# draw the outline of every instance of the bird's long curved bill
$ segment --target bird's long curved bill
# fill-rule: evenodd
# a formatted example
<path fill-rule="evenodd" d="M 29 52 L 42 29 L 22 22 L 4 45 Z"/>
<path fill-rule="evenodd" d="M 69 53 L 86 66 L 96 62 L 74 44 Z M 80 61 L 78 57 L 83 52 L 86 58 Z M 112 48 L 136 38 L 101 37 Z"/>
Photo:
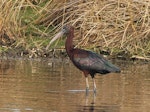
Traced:
<path fill-rule="evenodd" d="M 63 36 L 64 32 L 62 31 L 61 31 L 55 35 L 55 38 L 54 36 L 52 40 L 51 40 L 46 48 L 47 51 L 48 49 L 53 42 L 59 38 Z"/>

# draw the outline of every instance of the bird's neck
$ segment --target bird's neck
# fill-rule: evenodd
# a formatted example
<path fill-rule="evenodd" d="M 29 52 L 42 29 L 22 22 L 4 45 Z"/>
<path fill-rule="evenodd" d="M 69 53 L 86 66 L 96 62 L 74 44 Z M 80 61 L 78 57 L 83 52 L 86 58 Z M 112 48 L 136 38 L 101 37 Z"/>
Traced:
<path fill-rule="evenodd" d="M 71 57 L 71 54 L 73 53 L 71 53 L 74 48 L 73 46 L 73 42 L 74 32 L 73 30 L 71 31 L 69 31 L 71 32 L 67 34 L 67 39 L 65 45 L 66 51 L 69 57 Z"/>

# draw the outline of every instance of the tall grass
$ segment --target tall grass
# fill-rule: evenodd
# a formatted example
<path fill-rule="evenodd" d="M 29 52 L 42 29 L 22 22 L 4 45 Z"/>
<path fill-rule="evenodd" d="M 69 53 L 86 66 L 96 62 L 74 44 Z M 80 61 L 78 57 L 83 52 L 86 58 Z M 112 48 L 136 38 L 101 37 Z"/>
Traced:
<path fill-rule="evenodd" d="M 0 44 L 2 45 L 6 48 L 12 49 L 16 48 L 21 50 L 21 53 L 19 54 L 23 54 L 23 52 L 27 52 L 32 55 L 37 55 L 37 52 L 41 50 L 45 41 L 43 41 L 45 38 L 42 37 L 46 37 L 50 34 L 47 33 L 48 29 L 49 31 L 48 26 L 37 25 L 36 23 L 36 19 L 41 16 L 42 16 L 41 12 L 48 9 L 45 9 L 45 6 L 51 4 L 51 1 L 49 0 L 42 0 L 44 1 L 36 0 L 2 0 L 4 1 L 0 1 L 0 6 L 1 10 L 0 11 L 0 39 L 1 37 Z"/>
<path fill-rule="evenodd" d="M 67 2 L 63 1 L 59 1 L 45 0 L 41 1 L 35 0 L 12 0 L 8 0 L 1 3 L 0 22 L 0 27 L 1 35 L 7 34 L 9 38 L 17 41 L 14 46 L 22 46 L 29 51 L 35 51 L 44 49 L 48 44 L 49 39 L 51 39 L 57 31 L 61 29 L 63 25 L 68 24 L 75 26 L 75 37 L 74 42 L 77 47 L 82 47 L 87 49 L 91 49 L 105 51 L 109 52 L 111 55 L 116 54 L 120 55 L 127 54 L 131 57 L 142 57 L 149 60 L 150 52 L 150 1 L 146 0 L 85 0 L 71 0 Z"/>

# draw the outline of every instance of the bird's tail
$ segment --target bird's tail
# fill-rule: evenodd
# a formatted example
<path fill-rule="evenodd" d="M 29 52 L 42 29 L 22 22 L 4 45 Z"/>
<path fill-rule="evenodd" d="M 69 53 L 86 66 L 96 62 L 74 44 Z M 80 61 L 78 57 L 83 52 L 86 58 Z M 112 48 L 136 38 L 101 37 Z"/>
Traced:
<path fill-rule="evenodd" d="M 115 67 L 112 72 L 119 73 L 121 72 L 120 68 L 119 68 L 115 66 Z"/>
<path fill-rule="evenodd" d="M 121 71 L 120 68 L 116 66 L 111 63 L 109 63 L 107 67 L 107 70 L 111 72 L 118 73 L 122 72 Z"/>

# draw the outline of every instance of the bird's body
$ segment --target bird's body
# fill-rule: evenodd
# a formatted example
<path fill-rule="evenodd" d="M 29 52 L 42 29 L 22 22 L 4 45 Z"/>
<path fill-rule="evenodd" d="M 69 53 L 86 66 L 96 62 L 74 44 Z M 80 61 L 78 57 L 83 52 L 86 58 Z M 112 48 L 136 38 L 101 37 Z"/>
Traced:
<path fill-rule="evenodd" d="M 108 61 L 102 56 L 91 51 L 84 50 L 82 49 L 74 48 L 73 45 L 74 32 L 74 28 L 71 26 L 65 26 L 62 31 L 55 36 L 54 39 L 52 39 L 50 43 L 51 43 L 59 37 L 60 35 L 65 34 L 66 34 L 67 38 L 66 40 L 65 47 L 67 53 L 70 59 L 77 68 L 81 70 L 84 74 L 84 75 L 86 78 L 86 85 L 87 89 L 89 89 L 88 78 L 87 80 L 88 74 L 90 74 L 93 80 L 94 87 L 94 91 L 96 91 L 96 86 L 95 82 L 94 77 L 96 73 L 105 74 L 113 72 L 120 72 L 120 69 L 114 65 L 112 64 Z"/>
<path fill-rule="evenodd" d="M 72 54 L 73 54 L 71 58 L 70 56 L 70 58 L 75 66 L 82 71 L 87 71 L 85 72 L 89 73 L 93 78 L 96 73 L 105 74 L 112 72 L 119 72 L 120 70 L 120 69 L 112 64 L 100 55 L 97 54 L 91 51 L 89 51 L 81 49 L 73 49 Z M 87 76 L 87 74 L 84 75 Z"/>

